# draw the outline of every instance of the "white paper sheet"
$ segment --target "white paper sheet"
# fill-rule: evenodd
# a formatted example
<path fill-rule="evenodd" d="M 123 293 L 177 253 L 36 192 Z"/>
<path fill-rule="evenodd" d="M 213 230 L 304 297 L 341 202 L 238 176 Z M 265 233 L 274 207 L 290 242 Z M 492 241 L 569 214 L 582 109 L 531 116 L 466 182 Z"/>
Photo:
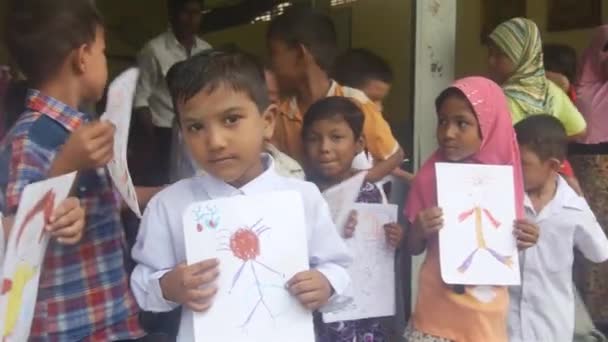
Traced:
<path fill-rule="evenodd" d="M 110 84 L 108 92 L 106 111 L 100 118 L 114 123 L 116 129 L 114 139 L 114 158 L 108 165 L 108 169 L 111 177 L 116 187 L 131 210 L 139 217 L 141 217 L 141 213 L 135 189 L 128 169 L 127 160 L 127 148 L 131 118 L 133 98 L 139 73 L 137 68 L 131 68 L 121 74 Z"/>
<path fill-rule="evenodd" d="M 513 232 L 513 227 L 516 216 L 514 195 L 513 167 L 508 166 L 445 163 L 437 163 L 436 168 L 438 203 L 444 214 L 444 227 L 439 234 L 441 274 L 445 283 L 450 284 L 479 285 L 519 285 L 520 279 L 518 253 Z"/>
<path fill-rule="evenodd" d="M 44 230 L 45 222 L 57 207 L 68 195 L 76 174 L 72 173 L 63 176 L 46 180 L 26 186 L 22 194 L 17 214 L 9 235 L 3 267 L 2 282 L 2 288 L 0 292 L 0 325 L 2 341 L 9 342 L 18 342 L 27 341 L 34 313 L 39 283 L 40 272 L 49 238 L 48 234 Z"/>
<path fill-rule="evenodd" d="M 239 196 L 197 203 L 190 206 L 184 214 L 184 223 L 187 260 L 189 264 L 212 258 L 220 259 L 220 274 L 217 284 L 219 289 L 212 307 L 205 314 L 194 313 L 194 327 L 195 341 L 278 341 L 314 342 L 314 331 L 312 323 L 312 314 L 301 306 L 295 297 L 290 295 L 285 286 L 286 282 L 299 272 L 309 269 L 303 202 L 299 193 L 290 191 L 251 196 Z"/>
<path fill-rule="evenodd" d="M 353 292 L 353 301 L 345 307 L 335 311 L 324 313 L 323 320 L 327 323 L 367 318 L 390 316 L 395 315 L 395 274 L 394 270 L 395 250 L 388 245 L 383 226 L 388 223 L 397 222 L 397 216 L 398 206 L 390 204 L 377 204 L 353 203 L 349 208 L 357 211 L 357 223 L 353 237 L 345 240 L 354 258 L 353 263 L 348 270 L 351 277 L 351 285 Z"/>
<path fill-rule="evenodd" d="M 343 229 L 351 209 L 351 205 L 356 201 L 367 172 L 359 172 L 359 173 L 343 182 L 323 191 L 322 195 L 326 200 L 329 205 L 332 218 L 338 228 L 340 236 L 343 236 Z"/>

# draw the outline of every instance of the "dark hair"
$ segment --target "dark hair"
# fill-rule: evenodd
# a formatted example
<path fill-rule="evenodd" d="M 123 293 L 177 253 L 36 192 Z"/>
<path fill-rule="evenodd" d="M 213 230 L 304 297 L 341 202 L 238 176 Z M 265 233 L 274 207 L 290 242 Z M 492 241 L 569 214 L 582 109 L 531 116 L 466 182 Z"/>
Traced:
<path fill-rule="evenodd" d="M 335 63 L 333 77 L 338 83 L 355 88 L 361 88 L 368 82 L 372 80 L 378 80 L 388 84 L 393 83 L 393 73 L 387 62 L 379 56 L 366 49 L 351 49 L 337 58 Z"/>
<path fill-rule="evenodd" d="M 186 102 L 203 90 L 211 92 L 221 85 L 226 85 L 237 91 L 246 93 L 262 112 L 266 110 L 270 104 L 266 87 L 263 69 L 254 57 L 242 52 L 223 52 L 215 50 L 207 50 L 193 56 L 185 61 L 175 64 L 168 72 L 166 77 L 169 90 L 172 97 L 175 111 L 177 113 L 177 103 Z"/>
<path fill-rule="evenodd" d="M 168 14 L 170 19 L 174 17 L 176 15 L 183 9 L 184 9 L 187 4 L 192 3 L 196 3 L 203 7 L 204 1 L 202 0 L 167 0 L 167 8 Z"/>
<path fill-rule="evenodd" d="M 83 45 L 94 41 L 97 27 L 103 24 L 102 17 L 92 0 L 12 0 L 9 5 L 6 20 L 6 43 L 9 53 L 16 62 L 23 73 L 33 82 L 45 81 L 49 77 L 53 77 L 71 51 Z"/>
<path fill-rule="evenodd" d="M 337 36 L 335 27 L 330 17 L 323 13 L 309 8 L 298 7 L 294 7 L 286 10 L 284 14 L 276 18 L 271 22 L 267 32 L 267 40 L 279 40 L 285 43 L 290 47 L 295 47 L 300 44 L 304 45 L 314 57 L 318 65 L 327 72 L 330 73 L 337 53 Z"/>
<path fill-rule="evenodd" d="M 20 116 L 27 109 L 25 104 L 28 90 L 30 86 L 26 80 L 21 80 L 19 81 L 11 81 L 8 86 L 3 100 L 4 102 L 5 127 L 9 128 L 13 126 Z"/>
<path fill-rule="evenodd" d="M 351 100 L 345 97 L 337 96 L 331 96 L 318 101 L 311 106 L 305 114 L 304 117 L 302 127 L 302 137 L 304 138 L 308 135 L 313 124 L 318 121 L 336 118 L 342 118 L 349 126 L 353 132 L 355 139 L 361 138 L 364 122 L 364 115 L 360 108 Z"/>
<path fill-rule="evenodd" d="M 476 114 L 475 110 L 466 96 L 459 88 L 453 87 L 448 87 L 441 92 L 436 99 L 435 102 L 436 111 L 438 111 L 444 101 L 451 97 L 455 97 L 462 100 L 466 101 L 470 108 L 469 109 L 475 114 Z"/>
<path fill-rule="evenodd" d="M 545 44 L 543 47 L 544 64 L 545 70 L 562 74 L 567 77 L 571 84 L 575 81 L 577 65 L 577 55 L 575 50 L 570 46 L 559 44 Z"/>
<path fill-rule="evenodd" d="M 553 158 L 555 158 L 561 161 L 565 160 L 567 153 L 567 135 L 564 127 L 558 119 L 550 115 L 533 115 L 521 121 L 514 126 L 517 136 L 517 140 L 519 144 L 528 148 L 536 154 L 543 161 Z"/>

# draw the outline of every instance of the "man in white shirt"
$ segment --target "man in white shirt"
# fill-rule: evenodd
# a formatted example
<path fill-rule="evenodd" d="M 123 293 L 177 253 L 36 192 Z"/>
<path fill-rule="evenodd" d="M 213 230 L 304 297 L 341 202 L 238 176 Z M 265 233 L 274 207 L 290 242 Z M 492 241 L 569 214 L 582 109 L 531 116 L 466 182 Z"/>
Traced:
<path fill-rule="evenodd" d="M 169 0 L 168 5 L 170 28 L 166 31 L 147 43 L 138 56 L 138 65 L 140 69 L 140 77 L 138 81 L 134 102 L 135 113 L 148 139 L 151 143 L 150 148 L 154 151 L 149 170 L 158 170 L 158 178 L 153 181 L 162 184 L 166 184 L 168 180 L 172 135 L 172 128 L 175 116 L 171 99 L 167 86 L 165 78 L 167 72 L 175 63 L 182 61 L 197 53 L 212 48 L 209 44 L 196 36 L 200 28 L 202 13 L 202 6 L 200 0 Z"/>
<path fill-rule="evenodd" d="M 522 253 L 520 258 L 522 278 L 521 286 L 510 288 L 510 311 L 508 321 L 510 342 L 559 341 L 572 341 L 574 335 L 575 313 L 575 299 L 572 278 L 574 248 L 578 249 L 588 260 L 595 262 L 602 262 L 608 259 L 608 240 L 584 198 L 579 196 L 558 173 L 567 151 L 567 138 L 565 130 L 558 120 L 548 115 L 535 115 L 518 123 L 515 127 L 520 148 L 525 189 L 527 194 L 525 204 L 527 217 L 539 226 L 540 234 L 536 245 Z"/>

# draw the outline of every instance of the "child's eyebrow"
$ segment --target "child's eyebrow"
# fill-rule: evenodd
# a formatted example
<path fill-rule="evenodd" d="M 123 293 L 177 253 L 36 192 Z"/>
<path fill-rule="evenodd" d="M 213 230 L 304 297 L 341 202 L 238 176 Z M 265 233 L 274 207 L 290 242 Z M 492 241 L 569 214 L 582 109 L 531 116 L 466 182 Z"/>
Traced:
<path fill-rule="evenodd" d="M 203 119 L 201 113 L 197 110 L 192 110 L 194 111 L 184 113 L 183 115 L 184 117 L 182 121 L 184 122 L 188 122 L 199 121 Z M 214 114 L 212 115 L 215 116 L 221 116 L 229 114 L 236 111 L 240 111 L 244 108 L 240 106 L 233 106 L 221 110 Z"/>

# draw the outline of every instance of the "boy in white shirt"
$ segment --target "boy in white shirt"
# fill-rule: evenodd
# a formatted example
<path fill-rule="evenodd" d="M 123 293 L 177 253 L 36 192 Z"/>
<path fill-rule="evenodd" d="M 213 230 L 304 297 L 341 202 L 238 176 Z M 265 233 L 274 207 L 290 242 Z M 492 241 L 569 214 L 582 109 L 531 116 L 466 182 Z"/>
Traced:
<path fill-rule="evenodd" d="M 217 260 L 207 260 L 196 264 L 186 265 L 182 215 L 187 206 L 194 202 L 244 194 L 246 195 L 285 190 L 296 190 L 302 195 L 306 220 L 310 268 L 297 274 L 286 283 L 288 289 L 307 309 L 316 310 L 328 304 L 341 302 L 350 280 L 346 269 L 351 262 L 351 258 L 331 219 L 328 207 L 316 187 L 310 183 L 278 175 L 274 169 L 272 157 L 263 153 L 264 143 L 273 133 L 275 107 L 269 103 L 262 68 L 244 54 L 207 51 L 194 56 L 183 64 L 168 81 L 184 140 L 192 156 L 205 172 L 200 176 L 182 180 L 165 189 L 153 198 L 145 211 L 137 240 L 132 253 L 137 265 L 131 277 L 131 285 L 138 303 L 144 311 L 165 312 L 182 306 L 182 314 L 177 341 L 193 341 L 192 313 L 205 311 L 211 306 L 216 290 L 214 282 L 221 268 Z"/>
<path fill-rule="evenodd" d="M 573 337 L 575 318 L 572 272 L 574 248 L 578 249 L 586 258 L 594 262 L 602 262 L 608 259 L 608 240 L 584 198 L 579 196 L 558 173 L 567 152 L 567 136 L 564 128 L 558 120 L 548 115 L 535 115 L 519 123 L 515 126 L 521 154 L 525 190 L 527 194 L 525 202 L 526 214 L 540 229 L 540 235 L 536 246 L 521 253 L 521 261 L 522 282 L 521 286 L 510 288 L 511 301 L 509 319 L 509 329 L 510 341 L 572 341 Z"/>

